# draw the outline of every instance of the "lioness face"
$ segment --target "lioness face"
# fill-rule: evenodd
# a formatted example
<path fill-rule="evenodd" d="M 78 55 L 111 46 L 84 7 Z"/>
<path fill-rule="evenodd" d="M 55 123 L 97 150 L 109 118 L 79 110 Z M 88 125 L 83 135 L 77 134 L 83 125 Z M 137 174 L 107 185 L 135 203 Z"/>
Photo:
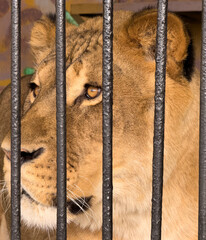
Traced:
<path fill-rule="evenodd" d="M 114 25 L 114 60 L 113 139 L 113 177 L 114 191 L 113 195 L 114 209 L 114 224 L 118 223 L 125 214 L 130 215 L 150 209 L 152 174 L 153 130 L 154 108 L 154 88 L 155 70 L 154 51 L 156 32 L 156 10 L 152 10 L 134 15 L 130 13 L 118 13 L 118 20 L 115 16 Z M 67 27 L 66 79 L 67 95 L 66 101 L 67 133 L 67 206 L 68 223 L 72 221 L 84 228 L 88 227 L 92 230 L 100 230 L 102 222 L 101 218 L 102 212 L 102 18 L 97 18 L 82 24 L 79 28 Z M 21 202 L 22 219 L 29 224 L 45 228 L 56 228 L 56 190 L 56 93 L 55 38 L 52 34 L 55 32 L 55 27 L 49 18 L 44 18 L 34 26 L 31 39 L 31 44 L 36 60 L 36 72 L 30 83 L 30 92 L 25 102 L 21 124 L 22 135 L 21 140 L 21 189 L 22 193 Z M 190 40 L 180 20 L 175 15 L 169 14 L 169 21 L 172 25 L 168 32 L 168 39 L 172 33 L 172 39 L 168 46 L 168 56 L 166 100 L 165 161 L 168 166 L 164 175 L 166 182 L 176 163 L 176 157 L 178 153 L 167 144 L 168 139 L 176 145 L 181 144 L 184 133 L 179 134 L 182 123 L 192 100 L 192 94 L 187 77 L 183 73 L 183 66 L 182 62 L 187 56 L 187 48 Z M 10 187 L 10 132 L 3 142 L 2 147 L 6 153 L 4 161 L 5 178 L 9 191 Z M 173 48 L 179 45 L 172 30 L 175 24 L 179 26 L 174 31 L 181 31 L 182 45 L 180 50 L 174 53 Z"/>

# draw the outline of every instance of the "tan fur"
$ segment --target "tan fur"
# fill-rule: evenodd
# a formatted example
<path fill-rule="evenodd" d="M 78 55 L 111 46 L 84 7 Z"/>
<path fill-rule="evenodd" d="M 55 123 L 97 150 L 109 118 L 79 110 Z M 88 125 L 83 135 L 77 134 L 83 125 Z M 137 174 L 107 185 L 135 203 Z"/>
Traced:
<path fill-rule="evenodd" d="M 114 240 L 146 240 L 150 239 L 151 210 L 152 168 L 155 70 L 154 52 L 156 41 L 156 23 L 157 15 L 156 10 L 146 10 L 135 14 L 128 12 L 116 12 L 114 19 L 114 91 L 113 110 L 114 114 L 113 143 L 113 170 L 114 192 L 113 196 L 114 208 Z M 91 206 L 85 213 L 75 215 L 67 211 L 68 223 L 68 239 L 73 240 L 81 239 L 94 240 L 101 239 L 102 209 L 102 100 L 101 94 L 91 101 L 85 98 L 85 85 L 102 86 L 102 18 L 95 18 L 88 21 L 77 28 L 67 27 L 67 47 L 66 51 L 67 59 L 67 156 L 67 199 L 92 196 Z M 198 166 L 198 120 L 199 98 L 199 77 L 197 73 L 193 73 L 191 83 L 183 76 L 183 62 L 186 58 L 190 38 L 183 23 L 176 15 L 169 13 L 168 18 L 168 41 L 166 85 L 165 144 L 164 159 L 164 185 L 162 235 L 164 240 L 197 240 Z M 40 22 L 36 23 L 32 31 L 31 44 L 36 60 L 36 74 L 30 79 L 40 87 L 40 91 L 35 100 L 30 91 L 24 100 L 21 125 L 22 129 L 21 145 L 22 149 L 31 152 L 43 147 L 44 151 L 39 157 L 21 166 L 22 186 L 35 201 L 32 201 L 24 195 L 21 202 L 23 223 L 30 229 L 37 227 L 46 230 L 56 229 L 56 208 L 54 202 L 56 195 L 56 119 L 55 56 L 55 26 L 45 16 Z M 4 161 L 4 176 L 9 193 L 10 191 L 10 163 L 5 156 Z M 2 148 L 10 151 L 10 134 L 4 135 Z M 24 87 L 24 91 L 29 92 L 28 88 Z"/>
<path fill-rule="evenodd" d="M 0 233 L 1 239 L 8 240 L 9 240 L 9 236 L 7 228 L 6 220 L 4 214 L 1 214 L 0 217 Z"/>

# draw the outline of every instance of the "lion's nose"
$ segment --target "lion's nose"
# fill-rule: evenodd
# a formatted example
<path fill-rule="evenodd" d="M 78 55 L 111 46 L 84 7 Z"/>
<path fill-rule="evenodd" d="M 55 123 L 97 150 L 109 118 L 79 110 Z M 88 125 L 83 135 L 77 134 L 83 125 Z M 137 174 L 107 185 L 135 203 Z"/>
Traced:
<path fill-rule="evenodd" d="M 40 148 L 32 152 L 30 152 L 26 150 L 25 149 L 20 152 L 21 161 L 21 165 L 27 162 L 35 159 L 41 155 L 44 151 L 44 148 Z M 8 160 L 11 160 L 11 151 L 9 151 L 5 149 L 3 149 Z"/>

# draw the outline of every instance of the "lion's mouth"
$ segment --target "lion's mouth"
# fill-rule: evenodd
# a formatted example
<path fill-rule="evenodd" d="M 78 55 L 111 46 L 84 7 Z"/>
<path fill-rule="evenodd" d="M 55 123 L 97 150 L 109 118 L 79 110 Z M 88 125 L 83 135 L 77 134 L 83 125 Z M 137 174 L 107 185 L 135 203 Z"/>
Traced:
<path fill-rule="evenodd" d="M 26 190 L 22 188 L 22 194 L 21 192 L 22 196 L 24 195 L 28 198 L 33 202 L 35 202 L 39 204 L 39 202 L 38 202 L 30 196 L 28 192 L 26 192 Z"/>
<path fill-rule="evenodd" d="M 75 215 L 81 214 L 82 213 L 88 210 L 91 206 L 91 202 L 92 196 L 87 197 L 81 198 L 80 198 L 72 200 L 67 201 L 67 207 L 70 213 L 74 214 Z"/>
<path fill-rule="evenodd" d="M 67 201 L 67 207 L 70 213 L 77 215 L 82 213 L 88 210 L 91 206 L 91 202 L 92 196 L 90 196 L 88 197 L 80 198 Z M 25 196 L 33 202 L 37 202 L 35 203 L 40 204 L 39 202 L 32 198 L 26 190 L 22 188 L 22 197 L 23 195 Z M 57 204 L 54 205 L 57 206 Z"/>

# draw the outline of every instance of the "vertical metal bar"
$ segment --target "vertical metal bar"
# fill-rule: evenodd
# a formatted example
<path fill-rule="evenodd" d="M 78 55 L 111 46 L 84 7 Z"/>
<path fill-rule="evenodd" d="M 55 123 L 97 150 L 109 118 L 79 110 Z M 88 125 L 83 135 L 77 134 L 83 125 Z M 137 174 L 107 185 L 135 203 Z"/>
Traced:
<path fill-rule="evenodd" d="M 203 3 L 202 16 L 202 48 L 201 71 L 200 92 L 200 134 L 199 155 L 199 218 L 198 239 L 202 240 L 206 239 L 206 0 L 203 0 L 202 3 Z"/>
<path fill-rule="evenodd" d="M 56 92 L 56 99 L 57 103 L 56 107 L 57 121 L 57 240 L 66 240 L 67 236 L 67 223 L 66 216 L 67 218 L 66 203 L 66 86 L 65 51 L 65 0 L 57 0 L 56 3 L 56 87 L 57 85 Z"/>
<path fill-rule="evenodd" d="M 11 4 L 11 12 L 12 34 L 12 40 L 11 53 L 12 51 L 11 60 L 11 100 L 12 98 L 11 107 L 11 167 L 11 240 L 20 240 L 20 150 L 21 144 L 20 127 L 20 106 L 21 102 L 20 93 L 20 84 L 21 58 L 20 53 L 21 55 L 21 48 L 20 41 L 21 33 L 20 18 L 20 14 L 21 0 L 12 0 Z"/>
<path fill-rule="evenodd" d="M 165 83 L 166 61 L 167 33 L 167 12 L 168 4 L 167 0 L 158 0 L 158 9 L 157 30 L 156 53 L 156 62 L 155 85 L 155 106 L 154 129 L 153 156 L 153 176 L 152 199 L 152 216 L 151 239 L 154 240 L 161 240 L 161 231 L 162 209 L 162 199 L 163 177 L 163 166 L 164 144 L 164 132 L 165 110 Z"/>
<path fill-rule="evenodd" d="M 112 172 L 112 128 L 113 114 L 112 110 L 113 88 L 113 0 L 103 0 L 103 216 L 102 239 L 105 240 L 112 240 L 113 230 L 113 226 L 112 199 L 113 195 Z"/>

